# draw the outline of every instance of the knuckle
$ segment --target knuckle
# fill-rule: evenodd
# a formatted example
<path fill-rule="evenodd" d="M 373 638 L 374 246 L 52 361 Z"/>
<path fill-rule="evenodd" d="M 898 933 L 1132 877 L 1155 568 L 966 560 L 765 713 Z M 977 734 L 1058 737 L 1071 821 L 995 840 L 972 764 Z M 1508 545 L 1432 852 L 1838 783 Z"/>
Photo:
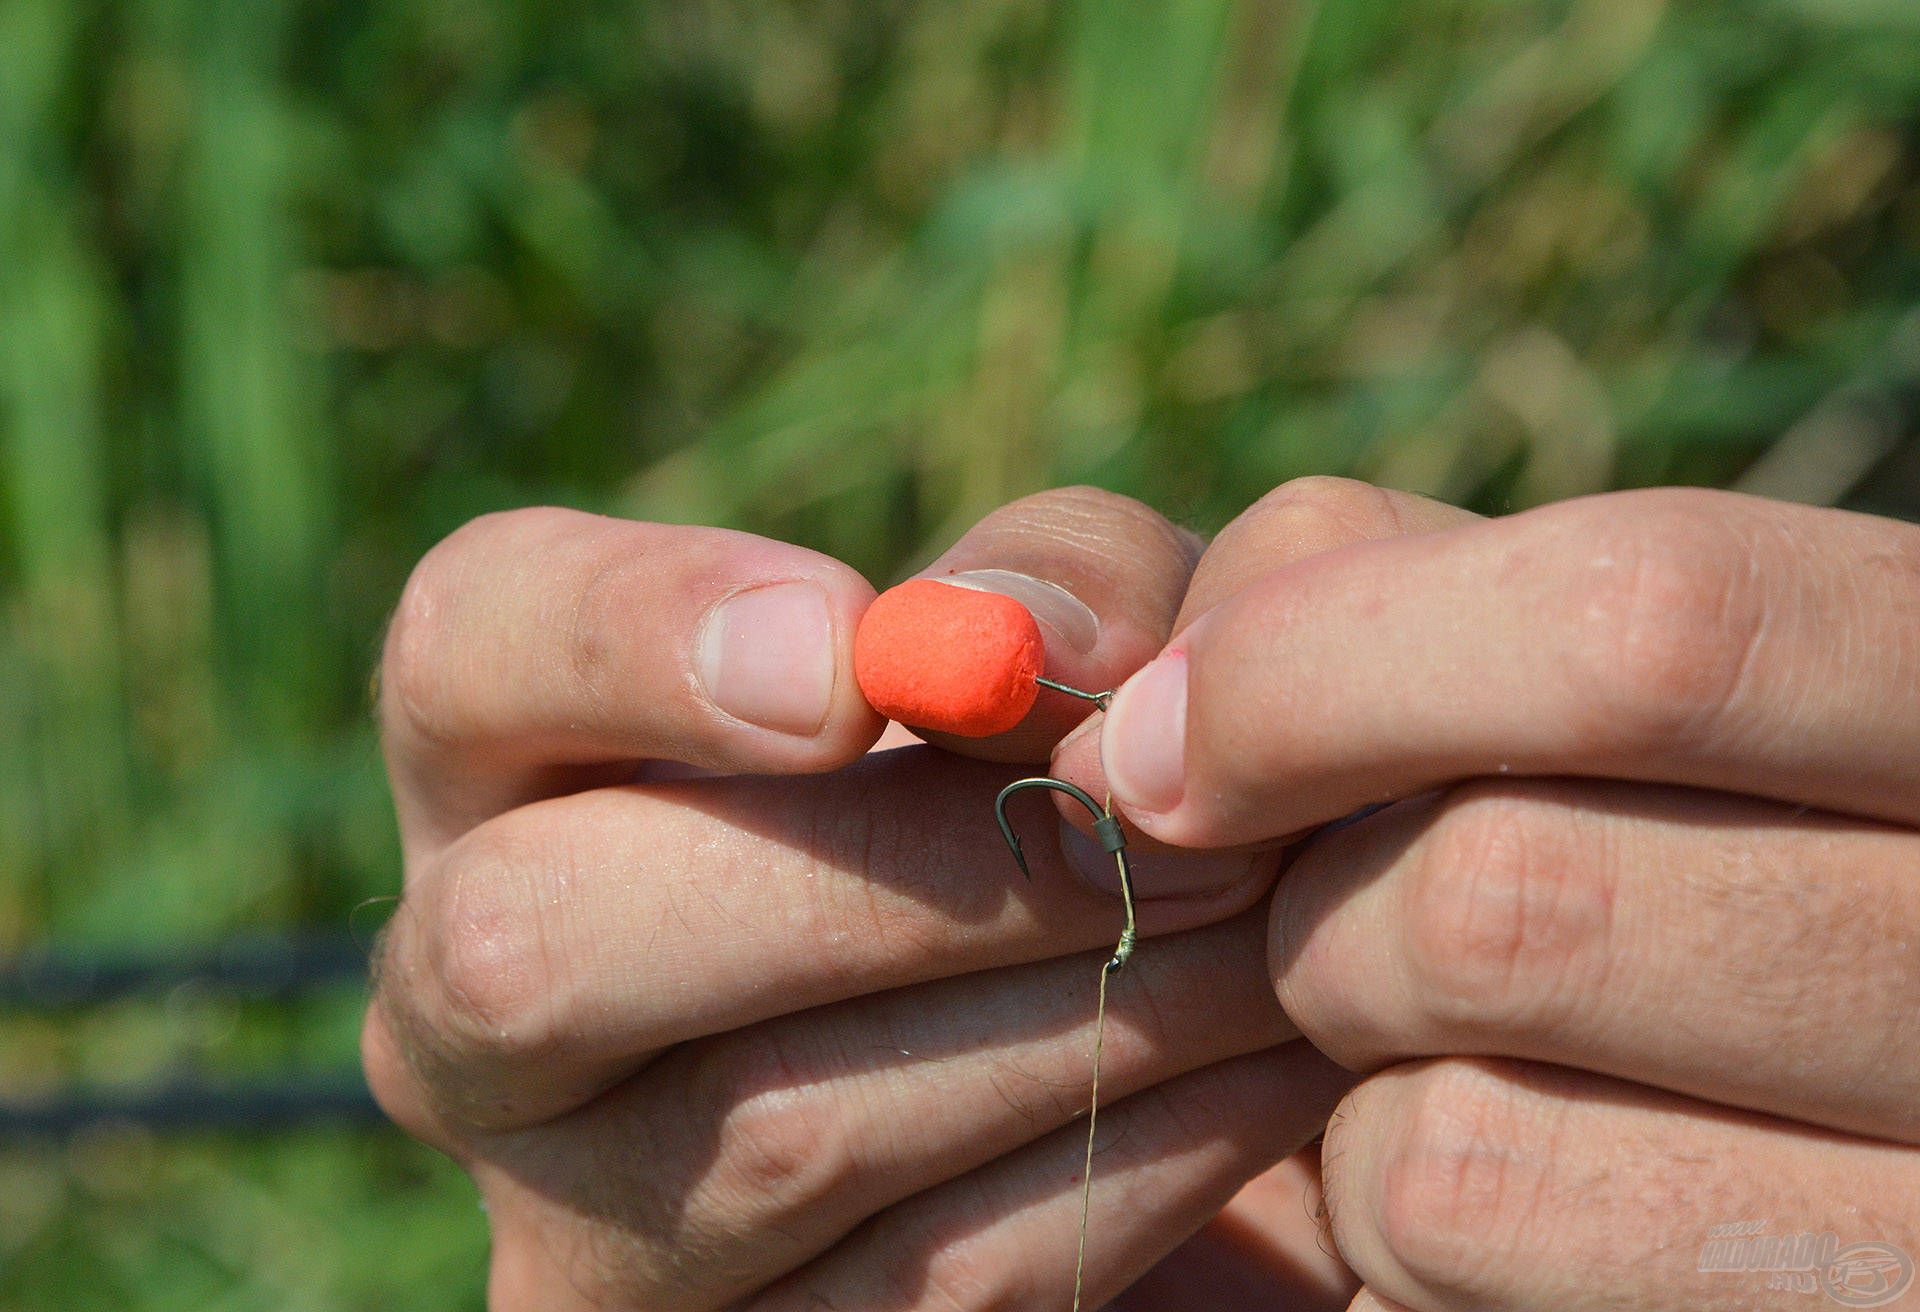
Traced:
<path fill-rule="evenodd" d="M 1103 520 L 1122 520 L 1158 526 L 1167 523 L 1159 513 L 1137 499 L 1093 485 L 1078 484 L 1042 490 L 1011 503 L 1006 510 L 1036 522 L 1051 522 L 1060 518 L 1093 518 Z"/>
<path fill-rule="evenodd" d="M 433 548 L 415 567 L 404 587 L 388 629 L 379 676 L 381 718 L 390 729 L 403 728 L 422 741 L 435 744 L 456 736 L 447 672 L 447 655 L 452 649 L 450 616 L 454 606 L 456 535 Z"/>
<path fill-rule="evenodd" d="M 1369 1217 L 1373 1211 L 1366 1197 L 1364 1172 L 1355 1167 L 1364 1157 L 1365 1131 L 1376 1103 L 1382 1096 L 1380 1079 L 1359 1081 L 1344 1094 L 1330 1114 L 1322 1136 L 1321 1185 L 1326 1224 L 1339 1247 L 1352 1251 L 1343 1241 L 1355 1219 Z"/>
<path fill-rule="evenodd" d="M 1601 988 L 1607 959 L 1614 892 L 1610 861 L 1582 838 L 1574 814 L 1548 786 L 1483 784 L 1462 785 L 1443 797 L 1413 851 L 1402 917 L 1406 956 L 1419 1004 L 1438 1025 L 1455 1032 L 1510 1032 L 1549 1025 Z"/>
<path fill-rule="evenodd" d="M 1353 914 L 1355 891 L 1383 880 L 1420 828 L 1417 815 L 1424 802 L 1408 802 L 1381 815 L 1313 836 L 1276 884 L 1269 903 L 1265 951 L 1268 976 L 1280 1011 L 1323 1053 L 1352 1070 L 1371 1069 L 1402 1050 L 1404 1024 L 1394 1024 L 1400 1013 L 1379 1006 L 1376 992 L 1363 987 L 1380 946 L 1366 916 Z"/>
<path fill-rule="evenodd" d="M 990 1252 L 982 1242 L 960 1237 L 937 1244 L 927 1256 L 918 1280 L 895 1282 L 903 1295 L 899 1307 L 916 1312 L 1010 1312 L 1013 1308 L 1031 1306 L 1031 1298 L 1021 1298 L 1010 1283 L 1005 1255 Z"/>
<path fill-rule="evenodd" d="M 1319 1021 L 1326 1008 L 1316 984 L 1318 975 L 1312 949 L 1318 916 L 1303 894 L 1316 885 L 1315 872 L 1339 856 L 1342 845 L 1337 834 L 1312 840 L 1275 888 L 1269 906 L 1266 954 L 1268 973 L 1282 1011 L 1308 1037 L 1317 1037 L 1321 1028 Z M 1340 1053 L 1331 1051 L 1337 1061 Z"/>
<path fill-rule="evenodd" d="M 428 1110 L 419 1081 L 410 1068 L 394 1032 L 392 1001 L 378 984 L 362 1023 L 360 1050 L 362 1070 L 370 1092 L 383 1113 L 397 1125 L 418 1139 L 431 1140 L 439 1128 Z"/>
<path fill-rule="evenodd" d="M 1264 495 L 1243 518 L 1262 523 L 1271 531 L 1276 524 L 1286 525 L 1290 537 L 1315 550 L 1372 538 L 1401 530 L 1401 517 L 1393 497 L 1382 489 L 1363 481 L 1327 475 L 1313 475 L 1290 480 Z"/>
<path fill-rule="evenodd" d="M 1070 485 L 1030 494 L 994 512 L 981 522 L 997 530 L 1032 530 L 1099 555 L 1152 559 L 1161 550 L 1189 562 L 1199 554 L 1199 541 L 1150 506 L 1134 498 L 1092 485 Z"/>
<path fill-rule="evenodd" d="M 1401 1130 L 1379 1167 L 1375 1213 L 1381 1243 L 1416 1281 L 1430 1288 L 1470 1293 L 1493 1278 L 1499 1266 L 1524 1249 L 1537 1191 L 1532 1169 L 1523 1165 L 1515 1138 L 1524 1131 L 1513 1088 L 1484 1063 L 1445 1060 L 1410 1074 Z"/>
<path fill-rule="evenodd" d="M 1000 1312 L 1034 1305 L 1033 1290 L 1022 1290 L 1005 1248 L 975 1234 L 955 1234 L 938 1215 L 896 1215 L 862 1247 L 868 1259 L 863 1269 L 863 1295 L 859 1305 L 874 1312 Z M 808 1291 L 805 1307 L 836 1306 L 816 1292 Z M 753 1312 L 773 1312 L 756 1303 Z"/>
<path fill-rule="evenodd" d="M 371 1005 L 362 1029 L 362 1061 L 370 1089 L 390 1118 L 417 1135 L 424 1105 L 433 1102 L 445 1046 L 436 1038 L 428 998 L 433 991 L 427 981 L 425 934 L 418 895 L 403 897 L 372 953 Z"/>
<path fill-rule="evenodd" d="M 1222 529 L 1208 547 L 1196 571 L 1192 592 L 1209 600 L 1226 597 L 1283 564 L 1360 542 L 1398 534 L 1406 530 L 1395 497 L 1366 483 L 1332 476 L 1310 476 L 1286 482 L 1263 496 Z"/>
<path fill-rule="evenodd" d="M 389 624 L 379 672 L 379 704 L 383 724 L 433 746 L 467 737 L 473 726 L 456 676 L 460 658 L 472 642 L 463 629 L 475 592 L 488 587 L 489 562 L 521 555 L 529 544 L 552 538 L 574 526 L 582 517 L 579 512 L 549 507 L 531 507 L 491 513 L 468 522 L 428 551 L 409 576 Z"/>
<path fill-rule="evenodd" d="M 730 1215 L 752 1215 L 756 1226 L 770 1225 L 820 1205 L 845 1184 L 853 1170 L 852 1146 L 842 1107 L 819 1080 L 808 1073 L 810 1064 L 793 1053 L 787 1041 L 765 1032 L 749 1041 L 730 1042 L 709 1059 L 701 1079 L 700 1104 L 720 1109 L 714 1134 L 715 1188 Z"/>
<path fill-rule="evenodd" d="M 1762 627 L 1760 593 L 1753 581 L 1754 543 L 1737 518 L 1719 513 L 1696 493 L 1636 497 L 1637 513 L 1621 514 L 1602 507 L 1563 517 L 1564 549 L 1573 564 L 1560 591 L 1569 610 L 1564 668 L 1570 681 L 1572 729 L 1582 744 L 1631 757 L 1691 743 L 1711 732 L 1734 699 Z"/>
<path fill-rule="evenodd" d="M 430 896 L 425 954 L 431 982 L 431 1024 L 441 1045 L 455 1062 L 493 1068 L 520 1068 L 551 1055 L 561 1037 L 554 986 L 558 978 L 551 962 L 543 906 L 535 885 L 549 858 L 536 841 L 506 834 L 497 823 L 471 832 L 447 852 Z"/>

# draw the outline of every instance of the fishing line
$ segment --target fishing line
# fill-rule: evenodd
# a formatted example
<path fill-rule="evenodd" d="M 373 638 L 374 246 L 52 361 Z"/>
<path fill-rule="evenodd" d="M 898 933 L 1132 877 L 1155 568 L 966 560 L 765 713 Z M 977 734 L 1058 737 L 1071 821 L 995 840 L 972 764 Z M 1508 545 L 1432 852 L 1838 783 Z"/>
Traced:
<path fill-rule="evenodd" d="M 1073 1288 L 1072 1312 L 1079 1312 L 1084 1288 L 1084 1260 L 1089 1223 L 1092 1181 L 1092 1164 L 1099 1107 L 1099 1092 L 1108 978 L 1114 972 L 1104 966 L 1100 971 L 1092 1064 L 1092 1083 L 1089 1106 L 1088 1127 L 1083 1168 L 1083 1183 Z"/>
<path fill-rule="evenodd" d="M 1105 712 L 1114 693 L 1085 691 L 1045 675 L 1046 642 L 1031 611 L 1012 597 L 922 577 L 887 590 L 870 605 L 859 626 L 854 643 L 855 675 L 863 696 L 876 711 L 903 725 L 966 737 L 989 737 L 1012 730 L 1025 720 L 1043 689 L 1089 702 Z M 1006 815 L 1006 801 L 1023 790 L 1042 789 L 1066 794 L 1092 813 L 1094 838 L 1116 861 L 1125 913 L 1125 926 L 1113 954 L 1101 970 L 1094 1030 L 1093 1065 L 1072 1307 L 1078 1312 L 1082 1300 L 1108 979 L 1123 968 L 1134 950 L 1137 934 L 1132 881 L 1119 820 L 1113 812 L 1111 794 L 1101 803 L 1073 783 L 1041 775 L 1017 780 L 1000 790 L 994 815 L 1023 876 L 1032 877 L 1021 844 Z"/>
<path fill-rule="evenodd" d="M 1006 815 L 1006 800 L 1027 788 L 1060 792 L 1076 800 L 1095 816 L 1094 835 L 1104 851 L 1115 857 L 1125 915 L 1125 925 L 1112 957 L 1101 967 L 1098 988 L 1087 1137 L 1083 1166 L 1082 1195 L 1074 1279 L 1073 1311 L 1079 1312 L 1084 1286 L 1084 1265 L 1093 1178 L 1092 1166 L 1099 1105 L 1099 1089 L 1109 977 L 1125 967 L 1136 946 L 1137 928 L 1131 872 L 1126 853 L 1126 840 L 1112 806 L 1110 792 L 1104 803 L 1095 803 L 1090 794 L 1069 781 L 1043 776 L 1018 780 L 1004 787 L 996 799 L 995 812 L 999 826 L 1024 876 L 1031 876 L 1020 842 Z M 1079 694 L 1097 702 L 1104 711 L 1109 694 Z"/>

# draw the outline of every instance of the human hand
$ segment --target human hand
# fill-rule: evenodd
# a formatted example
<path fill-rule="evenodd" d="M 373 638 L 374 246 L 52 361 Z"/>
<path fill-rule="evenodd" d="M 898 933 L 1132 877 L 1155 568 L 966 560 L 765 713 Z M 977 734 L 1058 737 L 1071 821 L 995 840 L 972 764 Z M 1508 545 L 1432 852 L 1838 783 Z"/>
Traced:
<path fill-rule="evenodd" d="M 1305 1312 L 1346 1308 L 1359 1284 L 1324 1237 L 1315 1218 L 1323 1203 L 1318 1146 L 1303 1151 L 1248 1184 L 1207 1227 L 1174 1252 L 1113 1305 L 1113 1312 L 1162 1312 L 1175 1306 L 1232 1307 L 1241 1312 Z M 1376 488 L 1350 480 L 1316 477 L 1292 481 L 1252 505 L 1213 540 L 1199 562 L 1173 626 L 1175 634 L 1258 578 L 1281 567 L 1361 543 L 1432 532 L 1476 519 L 1469 513 L 1427 498 Z M 1056 768 L 1096 788 L 1104 787 L 1097 754 L 1102 720 L 1093 716 L 1074 730 L 1056 751 Z"/>
<path fill-rule="evenodd" d="M 1065 1306 L 1073 1256 L 1093 988 L 1117 927 L 1117 910 L 1023 809 L 1034 879 L 1021 880 L 990 817 L 1006 769 L 920 745 L 865 756 L 882 725 L 852 689 L 850 639 L 872 592 L 855 573 L 810 551 L 718 530 L 635 524 L 547 509 L 482 519 L 436 548 L 415 574 L 396 617 L 383 664 L 383 730 L 406 854 L 405 895 L 383 943 L 363 1044 L 370 1083 L 397 1122 L 456 1157 L 478 1181 L 494 1236 L 490 1299 L 497 1309 Z M 1088 1260 L 1089 1307 L 1118 1290 L 1260 1171 L 1317 1132 L 1346 1077 L 1296 1038 L 1264 978 L 1262 910 L 1276 858 L 1233 853 L 1141 857 L 1142 931 L 1160 936 L 1112 986 L 1102 1082 L 1106 1101 Z M 928 572 L 1003 570 L 974 580 L 1026 593 L 1048 636 L 1050 670 L 1079 687 L 1109 687 L 1159 648 L 1189 579 L 1194 542 L 1134 502 L 1072 489 L 1028 499 L 990 517 Z M 969 748 L 990 758 L 1041 760 L 1083 707 L 1049 693 L 1013 734 Z"/>
<path fill-rule="evenodd" d="M 1920 530 L 1885 520 L 1701 491 L 1619 493 L 1398 540 L 1369 542 L 1269 570 L 1242 564 L 1245 585 L 1211 606 L 1122 690 L 1097 734 L 1116 803 L 1146 833 L 1179 846 L 1224 847 L 1306 830 L 1383 802 L 1387 809 L 1318 835 L 1279 882 L 1268 947 L 1278 995 L 1305 1034 L 1348 1068 L 1369 1073 L 1332 1118 L 1324 1147 L 1327 1214 L 1338 1249 L 1366 1283 L 1356 1309 L 1804 1308 L 1802 1285 L 1870 1306 L 1875 1275 L 1864 1266 L 1769 1274 L 1713 1270 L 1712 1229 L 1756 1222 L 1763 1233 L 1892 1245 L 1881 1275 L 1899 1280 L 1920 1246 L 1920 1050 L 1912 1043 L 1920 883 Z M 1099 787 L 1090 729 L 1060 753 L 1069 776 Z"/>

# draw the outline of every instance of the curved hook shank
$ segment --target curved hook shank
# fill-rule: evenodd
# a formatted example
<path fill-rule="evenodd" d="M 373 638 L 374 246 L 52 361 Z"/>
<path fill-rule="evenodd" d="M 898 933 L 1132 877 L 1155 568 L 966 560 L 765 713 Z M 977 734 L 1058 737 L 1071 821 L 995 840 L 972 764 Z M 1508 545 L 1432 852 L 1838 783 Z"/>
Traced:
<path fill-rule="evenodd" d="M 1136 933 L 1131 874 L 1125 850 L 1126 842 L 1119 819 L 1083 789 L 1067 781 L 1050 777 L 1029 777 L 1005 785 L 995 800 L 995 815 L 1001 831 L 1024 877 L 1032 878 L 1020 841 L 1006 814 L 1006 802 L 1015 794 L 1030 789 L 1042 789 L 1063 793 L 1081 804 L 1094 816 L 1094 834 L 1104 851 L 1114 856 L 1117 865 L 1126 920 L 1125 928 L 1114 955 L 1105 968 L 1110 973 L 1125 965 L 1134 948 Z"/>
<path fill-rule="evenodd" d="M 1113 820 L 1090 794 L 1071 782 L 1049 777 L 1030 777 L 1011 782 L 1000 791 L 993 806 L 998 825 L 1024 877 L 1031 879 L 1031 873 L 1019 839 L 1006 815 L 1006 804 L 1011 797 L 1025 790 L 1042 789 L 1063 793 L 1083 805 L 1095 818 L 1096 830 L 1107 850 L 1117 852 L 1124 846 L 1124 838 L 1120 842 L 1120 847 L 1108 847 L 1105 833 L 1100 832 L 1102 823 Z M 1116 822 L 1111 828 L 1118 835 L 1118 827 Z"/>

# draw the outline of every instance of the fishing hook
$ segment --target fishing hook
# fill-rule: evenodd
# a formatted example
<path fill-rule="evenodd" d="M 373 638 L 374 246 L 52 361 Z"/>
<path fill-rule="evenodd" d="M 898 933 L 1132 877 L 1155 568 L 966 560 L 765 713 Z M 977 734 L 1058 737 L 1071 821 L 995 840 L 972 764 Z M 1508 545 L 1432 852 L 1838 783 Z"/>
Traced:
<path fill-rule="evenodd" d="M 1104 968 L 1109 973 L 1117 972 L 1124 966 L 1134 950 L 1136 939 L 1136 923 L 1131 873 L 1125 849 L 1126 841 L 1118 819 L 1109 808 L 1099 805 L 1089 793 L 1071 782 L 1051 777 L 1041 776 L 1016 780 L 1002 789 L 995 800 L 995 814 L 1001 831 L 1023 875 L 1031 880 L 1031 873 L 1019 839 L 1006 815 L 1006 804 L 1010 797 L 1024 790 L 1043 789 L 1063 793 L 1083 805 L 1095 818 L 1094 835 L 1103 850 L 1113 855 L 1116 860 L 1125 915 L 1125 927 L 1112 957 Z"/>

